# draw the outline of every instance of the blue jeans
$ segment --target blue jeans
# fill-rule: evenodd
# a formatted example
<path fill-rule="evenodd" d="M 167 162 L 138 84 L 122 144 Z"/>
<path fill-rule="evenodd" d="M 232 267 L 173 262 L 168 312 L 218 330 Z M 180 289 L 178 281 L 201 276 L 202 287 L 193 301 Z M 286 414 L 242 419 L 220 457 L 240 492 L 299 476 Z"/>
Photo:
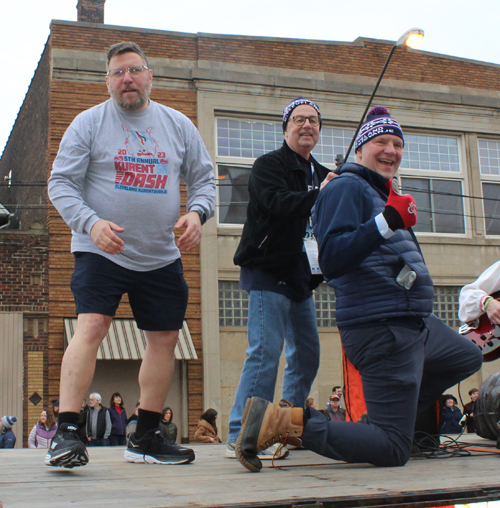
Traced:
<path fill-rule="evenodd" d="M 121 435 L 111 434 L 108 439 L 109 439 L 109 446 L 125 446 L 126 444 L 126 437 L 125 435 Z"/>
<path fill-rule="evenodd" d="M 92 439 L 88 441 L 88 446 L 91 447 L 105 447 L 110 446 L 109 439 L 110 438 L 101 438 L 99 439 Z"/>
<path fill-rule="evenodd" d="M 441 320 L 432 315 L 418 323 L 393 320 L 374 322 L 372 327 L 342 330 L 341 337 L 346 355 L 352 363 L 360 372 L 368 414 L 369 424 L 327 421 L 323 415 L 313 409 L 306 409 L 305 417 L 311 416 L 306 422 L 302 437 L 303 446 L 317 453 L 335 459 L 353 463 L 365 462 L 380 466 L 402 466 L 410 458 L 416 415 L 434 403 L 445 390 L 471 375 L 482 367 L 482 354 L 477 346 L 444 324 Z"/>
<path fill-rule="evenodd" d="M 317 328 L 314 300 L 312 296 L 301 303 L 295 303 L 283 295 L 268 291 L 250 291 L 248 321 L 248 348 L 234 403 L 230 413 L 228 442 L 236 441 L 241 429 L 241 418 L 247 398 L 256 396 L 273 402 L 280 357 L 285 343 L 286 365 L 283 378 L 282 397 L 298 407 L 303 407 L 319 368 L 319 338 Z"/>

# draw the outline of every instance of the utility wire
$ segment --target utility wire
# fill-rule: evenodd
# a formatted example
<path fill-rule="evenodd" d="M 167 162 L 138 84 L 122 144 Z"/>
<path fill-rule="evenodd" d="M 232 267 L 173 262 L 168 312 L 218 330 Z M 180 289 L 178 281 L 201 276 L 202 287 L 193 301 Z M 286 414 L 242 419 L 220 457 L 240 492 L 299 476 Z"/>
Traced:
<path fill-rule="evenodd" d="M 427 191 L 422 189 L 409 186 L 402 186 L 405 192 L 412 192 L 422 194 L 440 196 L 447 196 L 456 197 L 486 201 L 500 202 L 500 199 L 492 198 L 486 198 L 481 196 L 477 196 L 465 194 L 459 194 L 451 192 L 437 191 L 431 190 Z M 15 187 L 47 187 L 47 182 L 14 182 L 10 184 L 0 182 L 0 187 L 8 187 L 6 188 Z M 226 182 L 216 179 L 216 186 L 222 188 L 222 187 L 233 188 L 248 187 L 248 182 L 236 183 Z M 495 182 L 485 182 L 487 183 L 491 183 L 495 184 Z M 409 177 L 403 176 L 404 179 Z M 181 184 L 181 186 L 185 186 L 185 184 Z M 499 181 L 498 185 L 500 185 Z"/>

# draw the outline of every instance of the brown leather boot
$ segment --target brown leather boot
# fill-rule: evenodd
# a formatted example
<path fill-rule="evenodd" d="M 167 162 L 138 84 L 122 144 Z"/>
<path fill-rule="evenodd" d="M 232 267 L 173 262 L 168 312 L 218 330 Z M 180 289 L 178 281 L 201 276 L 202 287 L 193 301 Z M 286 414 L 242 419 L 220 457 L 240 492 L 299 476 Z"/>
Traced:
<path fill-rule="evenodd" d="M 253 472 L 260 472 L 262 464 L 258 456 L 260 452 L 277 442 L 299 446 L 302 444 L 300 437 L 303 431 L 303 409 L 288 407 L 282 408 L 256 396 L 247 400 L 242 418 L 242 428 L 236 444 L 236 455 L 241 464 Z"/>

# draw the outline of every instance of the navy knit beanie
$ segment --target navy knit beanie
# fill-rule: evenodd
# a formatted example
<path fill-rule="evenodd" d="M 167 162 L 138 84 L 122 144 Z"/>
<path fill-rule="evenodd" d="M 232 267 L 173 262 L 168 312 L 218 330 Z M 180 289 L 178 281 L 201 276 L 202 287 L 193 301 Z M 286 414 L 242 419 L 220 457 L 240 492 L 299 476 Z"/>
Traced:
<path fill-rule="evenodd" d="M 403 132 L 398 122 L 393 118 L 385 107 L 374 107 L 368 114 L 365 122 L 360 129 L 355 142 L 355 151 L 356 151 L 367 142 L 376 137 L 385 134 L 390 134 L 398 136 L 403 140 L 403 147 L 404 145 L 404 139 Z"/>
<path fill-rule="evenodd" d="M 319 119 L 320 125 L 320 130 L 322 126 L 322 119 L 320 111 L 318 105 L 312 101 L 311 101 L 300 96 L 296 99 L 292 101 L 289 105 L 286 106 L 283 112 L 283 132 L 285 132 L 289 120 L 293 111 L 297 106 L 302 105 L 308 105 L 312 107 L 317 111 Z"/>

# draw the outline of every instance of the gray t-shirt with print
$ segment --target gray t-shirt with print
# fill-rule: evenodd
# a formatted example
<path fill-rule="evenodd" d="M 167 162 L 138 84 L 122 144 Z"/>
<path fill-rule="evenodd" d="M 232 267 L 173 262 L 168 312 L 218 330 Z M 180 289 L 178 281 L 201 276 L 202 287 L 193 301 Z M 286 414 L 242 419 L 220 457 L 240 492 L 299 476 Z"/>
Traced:
<path fill-rule="evenodd" d="M 78 115 L 64 134 L 49 182 L 49 197 L 65 221 L 73 231 L 71 251 L 92 252 L 103 256 L 123 267 L 137 271 L 150 271 L 166 266 L 181 256 L 174 240 L 173 228 L 179 216 L 181 176 L 187 186 L 187 211 L 204 211 L 208 217 L 214 216 L 215 186 L 212 162 L 200 136 L 192 122 L 180 112 L 151 101 L 147 109 L 139 112 L 124 112 L 111 99 Z M 124 233 L 116 233 L 125 243 L 123 252 L 115 255 L 103 252 L 94 244 L 89 234 L 94 224 L 101 219 L 109 220 L 124 228 Z"/>

